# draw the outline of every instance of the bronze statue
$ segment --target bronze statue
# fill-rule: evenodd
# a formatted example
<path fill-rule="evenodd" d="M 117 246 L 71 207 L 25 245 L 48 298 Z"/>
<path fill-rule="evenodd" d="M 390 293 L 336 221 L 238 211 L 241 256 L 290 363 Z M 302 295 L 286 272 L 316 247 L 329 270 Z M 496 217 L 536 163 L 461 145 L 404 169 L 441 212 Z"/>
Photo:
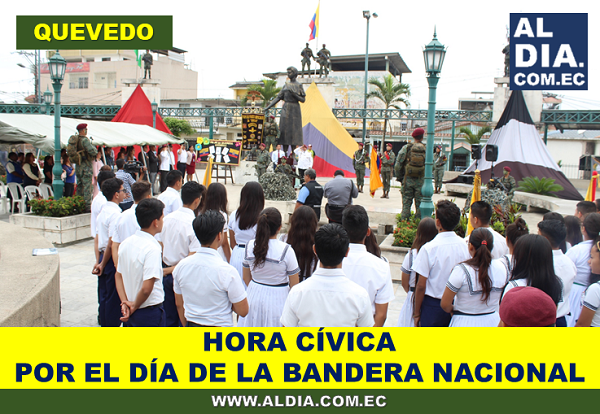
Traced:
<path fill-rule="evenodd" d="M 510 71 L 510 43 L 504 47 L 502 51 L 502 52 L 505 56 L 504 65 L 504 77 L 509 77 Z"/>
<path fill-rule="evenodd" d="M 148 49 L 142 58 L 143 63 L 144 61 L 144 79 L 147 79 L 145 78 L 151 79 L 151 67 L 153 64 L 153 58 L 151 54 L 150 55 L 149 50 Z"/>
<path fill-rule="evenodd" d="M 308 69 L 308 77 L 310 77 L 310 73 L 311 59 L 314 59 L 314 56 L 312 50 L 309 46 L 309 43 L 306 43 L 306 46 L 301 53 L 302 58 L 303 56 L 302 63 L 302 77 L 304 77 L 304 73 L 305 67 L 306 65 Z"/>
<path fill-rule="evenodd" d="M 303 145 L 302 118 L 299 102 L 305 103 L 305 93 L 301 84 L 297 82 L 298 70 L 294 67 L 288 67 L 287 70 L 289 82 L 286 82 L 284 86 L 275 99 L 270 102 L 265 109 L 265 113 L 272 107 L 283 99 L 284 103 L 281 111 L 279 128 L 280 132 L 280 137 L 278 144 L 284 146 L 291 145 L 295 147 L 297 145 Z"/>
<path fill-rule="evenodd" d="M 329 50 L 327 49 L 325 44 L 323 44 L 323 48 L 317 53 L 318 61 L 320 66 L 319 71 L 319 77 L 323 77 L 322 76 L 324 72 L 326 78 L 331 70 L 331 62 L 330 58 L 331 54 Z"/>

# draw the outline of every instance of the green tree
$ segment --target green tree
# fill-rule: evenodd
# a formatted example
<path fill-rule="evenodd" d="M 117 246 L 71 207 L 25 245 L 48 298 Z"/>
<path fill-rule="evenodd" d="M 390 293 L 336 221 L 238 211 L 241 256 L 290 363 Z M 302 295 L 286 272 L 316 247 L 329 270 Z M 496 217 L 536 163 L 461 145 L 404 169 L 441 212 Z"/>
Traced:
<path fill-rule="evenodd" d="M 458 131 L 465 136 L 466 141 L 471 145 L 475 144 L 479 144 L 483 135 L 492 131 L 491 127 L 487 126 L 481 128 L 475 135 L 469 127 L 461 127 Z"/>
<path fill-rule="evenodd" d="M 536 194 L 556 197 L 556 195 L 551 192 L 559 192 L 565 189 L 560 185 L 555 183 L 555 179 L 534 177 L 530 176 L 531 177 L 526 177 L 521 181 L 517 182 L 519 187 L 515 190 Z"/>
<path fill-rule="evenodd" d="M 282 88 L 276 86 L 278 81 L 270 79 L 263 79 L 262 81 L 263 85 L 251 85 L 248 87 L 248 91 L 255 91 L 259 93 L 262 99 L 262 106 L 263 108 L 274 98 L 278 95 Z M 246 106 L 248 98 L 248 94 L 241 99 L 241 106 Z"/>
<path fill-rule="evenodd" d="M 374 86 L 377 88 L 367 94 L 367 99 L 376 98 L 380 100 L 385 106 L 385 110 L 392 108 L 400 110 L 400 103 L 407 107 L 411 106 L 409 102 L 406 98 L 410 96 L 410 85 L 402 83 L 397 83 L 393 75 L 389 74 L 383 77 L 383 83 L 380 79 L 373 78 L 368 81 L 369 84 Z M 384 121 L 383 135 L 381 145 L 381 150 L 384 151 L 384 145 L 388 123 L 387 115 Z"/>
<path fill-rule="evenodd" d="M 165 123 L 171 131 L 174 136 L 179 137 L 183 134 L 188 135 L 192 135 L 196 133 L 196 130 L 191 126 L 187 120 L 167 117 L 163 119 Z"/>

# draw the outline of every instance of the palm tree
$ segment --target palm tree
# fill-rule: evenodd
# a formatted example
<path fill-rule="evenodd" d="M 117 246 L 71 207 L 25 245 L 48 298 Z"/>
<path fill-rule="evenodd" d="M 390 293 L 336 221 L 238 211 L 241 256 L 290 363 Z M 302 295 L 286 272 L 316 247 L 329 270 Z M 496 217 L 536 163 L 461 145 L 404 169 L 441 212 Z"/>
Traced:
<path fill-rule="evenodd" d="M 276 80 L 268 79 L 263 79 L 262 81 L 263 85 L 251 85 L 248 87 L 248 91 L 255 91 L 259 93 L 262 99 L 262 107 L 265 108 L 269 101 L 276 97 L 281 90 L 281 88 L 276 86 L 277 82 Z M 241 106 L 246 106 L 248 97 L 246 94 L 241 100 Z"/>
<path fill-rule="evenodd" d="M 386 110 L 392 108 L 400 110 L 399 104 L 403 104 L 405 107 L 409 107 L 410 103 L 406 98 L 410 96 L 410 87 L 408 84 L 400 83 L 396 83 L 393 75 L 389 74 L 383 77 L 383 82 L 375 78 L 371 79 L 367 82 L 377 88 L 367 94 L 367 99 L 372 98 L 376 98 L 383 102 Z M 381 151 L 385 150 L 384 144 L 388 122 L 387 115 L 384 122 L 383 135 L 381 145 Z"/>
<path fill-rule="evenodd" d="M 471 145 L 475 144 L 479 144 L 481 139 L 483 135 L 492 131 L 492 127 L 486 126 L 480 129 L 475 135 L 469 127 L 461 127 L 459 130 L 460 133 L 464 134 L 467 142 Z"/>

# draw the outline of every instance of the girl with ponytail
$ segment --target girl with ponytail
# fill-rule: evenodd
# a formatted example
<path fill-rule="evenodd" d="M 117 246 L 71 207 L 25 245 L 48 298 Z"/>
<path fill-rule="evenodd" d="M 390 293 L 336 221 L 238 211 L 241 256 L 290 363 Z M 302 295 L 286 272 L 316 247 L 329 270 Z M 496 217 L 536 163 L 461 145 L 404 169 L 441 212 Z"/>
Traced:
<path fill-rule="evenodd" d="M 239 319 L 238 326 L 243 327 L 281 327 L 280 319 L 290 288 L 299 282 L 299 268 L 297 259 L 293 249 L 290 245 L 276 238 L 281 228 L 282 218 L 278 209 L 270 207 L 263 210 L 258 216 L 256 224 L 256 238 L 248 243 L 245 248 L 244 259 L 242 263 L 244 281 L 248 287 L 247 291 L 249 307 L 249 312 L 247 316 Z"/>
<path fill-rule="evenodd" d="M 500 298 L 510 275 L 508 268 L 503 259 L 492 260 L 492 253 L 494 238 L 491 232 L 484 227 L 473 230 L 469 239 L 469 252 L 472 258 L 454 267 L 446 286 L 441 302 L 442 310 L 453 314 L 450 327 L 497 327 L 500 320 L 498 312 Z"/>

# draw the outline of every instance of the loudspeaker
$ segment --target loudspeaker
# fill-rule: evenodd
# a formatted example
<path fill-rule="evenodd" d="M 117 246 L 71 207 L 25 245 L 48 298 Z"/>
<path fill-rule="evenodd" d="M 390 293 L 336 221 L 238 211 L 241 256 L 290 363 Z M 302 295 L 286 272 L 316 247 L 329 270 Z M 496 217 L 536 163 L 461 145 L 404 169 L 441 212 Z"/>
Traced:
<path fill-rule="evenodd" d="M 457 177 L 457 182 L 459 183 L 468 184 L 472 185 L 474 180 L 474 176 L 472 175 L 466 175 L 462 174 Z"/>
<path fill-rule="evenodd" d="M 498 157 L 498 146 L 496 145 L 488 145 L 490 144 L 486 145 L 485 156 L 486 161 L 495 162 L 497 161 Z"/>
<path fill-rule="evenodd" d="M 471 151 L 472 159 L 477 160 L 481 159 L 481 145 L 477 144 L 472 144 L 471 147 Z"/>

